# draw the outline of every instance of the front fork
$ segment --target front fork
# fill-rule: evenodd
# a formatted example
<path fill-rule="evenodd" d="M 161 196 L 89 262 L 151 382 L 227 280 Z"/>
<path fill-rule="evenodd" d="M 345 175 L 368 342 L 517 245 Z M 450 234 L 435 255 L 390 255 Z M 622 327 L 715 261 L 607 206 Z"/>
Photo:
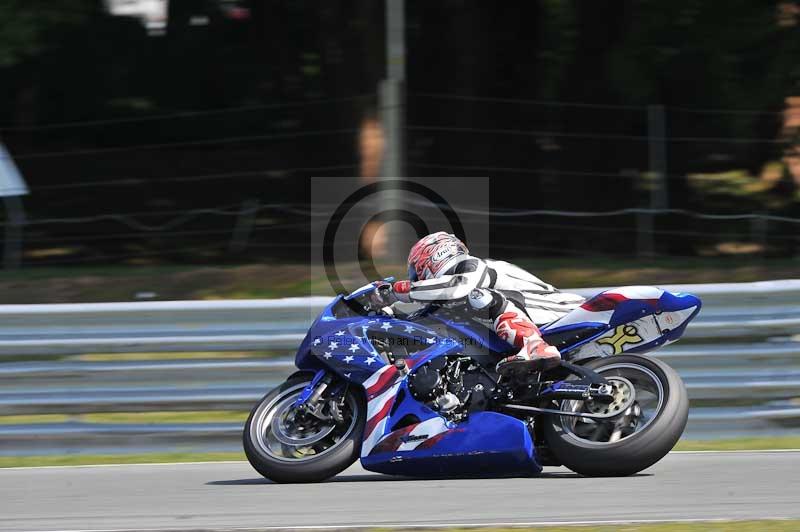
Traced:
<path fill-rule="evenodd" d="M 324 369 L 317 371 L 311 381 L 301 393 L 293 405 L 297 411 L 311 415 L 322 420 L 344 421 L 340 410 L 347 392 L 341 381 L 335 380 L 335 375 Z M 326 391 L 329 391 L 327 400 L 322 400 Z M 330 406 L 327 412 L 323 410 L 326 405 Z M 336 400 L 336 397 L 341 394 L 341 401 Z"/>

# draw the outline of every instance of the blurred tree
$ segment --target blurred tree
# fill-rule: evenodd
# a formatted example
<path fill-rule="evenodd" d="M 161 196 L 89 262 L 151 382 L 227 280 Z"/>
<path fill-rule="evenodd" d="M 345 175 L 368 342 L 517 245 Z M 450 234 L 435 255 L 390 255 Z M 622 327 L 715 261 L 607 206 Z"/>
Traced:
<path fill-rule="evenodd" d="M 779 1 L 753 2 L 746 0 L 679 0 L 668 2 L 645 0 L 578 2 L 548 0 L 543 2 L 546 15 L 540 19 L 546 39 L 540 59 L 544 80 L 539 93 L 544 97 L 583 101 L 618 103 L 634 105 L 661 104 L 674 107 L 750 109 L 756 111 L 776 111 L 800 78 L 797 58 L 800 53 L 800 34 L 795 27 L 778 24 Z M 673 136 L 762 138 L 777 134 L 777 118 L 752 113 L 688 114 L 679 110 L 669 115 L 669 134 Z M 684 146 L 674 152 L 676 163 L 684 161 L 691 165 L 737 160 L 750 166 L 761 164 L 766 157 L 776 157 L 776 150 L 757 143 L 735 145 L 704 145 Z M 679 171 L 687 169 L 680 165 L 672 167 Z"/>
<path fill-rule="evenodd" d="M 0 120 L 5 124 L 25 125 L 34 122 L 39 114 L 38 107 L 40 82 L 36 80 L 43 72 L 35 72 L 33 67 L 42 56 L 62 46 L 62 40 L 77 28 L 85 27 L 101 10 L 101 0 L 0 0 L 0 75 L 6 80 L 0 88 L 4 101 L 11 105 L 0 105 Z"/>
<path fill-rule="evenodd" d="M 58 45 L 60 35 L 73 28 L 85 24 L 90 17 L 98 12 L 101 5 L 100 0 L 1 0 L 0 5 L 0 68 L 14 65 L 37 56 L 54 46 Z"/>
<path fill-rule="evenodd" d="M 138 19 L 108 16 L 102 0 L 0 0 L 0 124 L 3 140 L 11 149 L 34 190 L 29 206 L 32 216 L 127 212 L 145 208 L 180 209 L 240 202 L 269 192 L 271 202 L 304 202 L 307 196 L 299 172 L 285 169 L 347 165 L 356 159 L 357 135 L 349 133 L 374 113 L 374 99 L 298 106 L 305 101 L 373 93 L 384 74 L 383 4 L 374 0 L 347 0 L 324 4 L 311 0 L 239 0 L 231 18 L 216 0 L 171 0 L 166 36 L 149 37 Z M 753 176 L 766 161 L 780 160 L 784 146 L 770 141 L 778 138 L 784 97 L 800 93 L 800 38 L 797 1 L 697 0 L 539 0 L 520 3 L 407 0 L 408 124 L 445 128 L 437 132 L 409 130 L 410 168 L 419 175 L 437 175 L 431 164 L 456 166 L 439 170 L 448 175 L 463 173 L 459 167 L 479 166 L 472 174 L 493 176 L 495 207 L 518 208 L 541 204 L 578 210 L 600 210 L 638 205 L 635 172 L 647 169 L 646 104 L 668 105 L 667 132 L 670 137 L 740 137 L 736 142 L 669 141 L 671 205 L 701 208 L 704 198 L 690 199 L 684 174 L 746 168 Z M 39 192 L 46 186 L 131 179 L 141 186 L 92 188 L 87 195 Z M 191 186 L 169 178 L 270 170 L 270 184 L 255 179 L 199 180 Z M 42 124 L 142 117 L 146 121 L 31 129 Z M 682 108 L 731 108 L 757 111 L 696 113 Z M 151 117 L 197 110 L 209 112 L 156 121 Z M 443 93 L 460 98 L 424 98 L 418 93 Z M 598 249 L 607 246 L 608 238 L 593 238 Z M 729 202 L 731 210 L 753 203 Z M 562 102 L 586 102 L 595 106 L 573 106 Z M 356 167 L 331 171 L 352 175 Z M 88 225 L 87 232 L 107 229 Z M 318 132 L 346 130 L 336 135 Z"/>

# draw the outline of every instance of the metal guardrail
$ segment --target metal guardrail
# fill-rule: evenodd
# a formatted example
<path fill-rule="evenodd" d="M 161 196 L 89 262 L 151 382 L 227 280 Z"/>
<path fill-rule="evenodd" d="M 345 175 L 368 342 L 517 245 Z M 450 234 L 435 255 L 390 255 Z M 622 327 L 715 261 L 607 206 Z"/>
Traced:
<path fill-rule="evenodd" d="M 0 424 L 0 453 L 127 449 L 138 450 L 179 446 L 215 450 L 238 448 L 240 423 L 145 424 L 141 423 L 90 423 L 74 417 L 82 413 L 188 410 L 246 410 L 269 389 L 283 380 L 292 370 L 291 350 L 299 343 L 312 319 L 330 299 L 318 297 L 269 300 L 156 302 L 62 305 L 0 305 L 0 415 L 61 414 L 59 421 L 40 424 Z M 704 300 L 704 308 L 681 342 L 656 353 L 678 370 L 686 383 L 692 403 L 688 436 L 705 437 L 786 433 L 800 429 L 800 280 L 737 284 L 664 286 L 669 290 L 695 293 Z M 254 351 L 272 351 L 272 358 L 206 358 L 187 360 L 88 361 L 78 355 L 90 353 L 125 353 L 179 351 Z M 603 289 L 574 290 L 589 297 Z"/>
<path fill-rule="evenodd" d="M 302 339 L 310 322 L 330 299 L 323 297 L 265 300 L 211 301 L 191 301 L 34 305 L 0 305 L 0 355 L 59 355 L 89 353 L 207 350 L 211 351 L 240 350 L 269 350 L 292 349 Z M 794 334 L 800 330 L 800 280 L 751 283 L 665 286 L 670 291 L 690 291 L 704 299 L 704 310 L 687 331 L 686 339 L 717 338 L 724 332 L 724 338 Z M 590 297 L 602 288 L 573 290 Z"/>

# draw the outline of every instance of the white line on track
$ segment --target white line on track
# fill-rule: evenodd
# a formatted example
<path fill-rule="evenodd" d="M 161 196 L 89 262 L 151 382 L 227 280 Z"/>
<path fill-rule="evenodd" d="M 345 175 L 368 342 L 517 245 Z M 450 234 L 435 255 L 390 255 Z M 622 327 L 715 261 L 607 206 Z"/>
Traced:
<path fill-rule="evenodd" d="M 686 524 L 697 523 L 734 523 L 754 521 L 788 521 L 792 519 L 771 517 L 738 519 L 711 517 L 709 518 L 674 519 L 593 520 L 555 521 L 500 522 L 466 523 L 399 523 L 389 524 L 385 523 L 352 525 L 315 525 L 264 527 L 235 527 L 147 528 L 81 529 L 29 530 L 20 532 L 182 532 L 190 530 L 194 532 L 240 532 L 310 530 L 342 530 L 385 529 L 443 529 L 448 528 L 471 529 L 477 529 L 490 527 L 521 528 L 549 526 L 553 527 L 564 526 L 603 526 L 672 523 Z"/>

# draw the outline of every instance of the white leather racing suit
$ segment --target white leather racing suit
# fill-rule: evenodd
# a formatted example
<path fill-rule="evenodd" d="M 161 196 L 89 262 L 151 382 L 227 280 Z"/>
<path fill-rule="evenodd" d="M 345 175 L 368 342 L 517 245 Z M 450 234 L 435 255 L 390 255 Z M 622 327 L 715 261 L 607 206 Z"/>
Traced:
<path fill-rule="evenodd" d="M 465 255 L 458 257 L 455 264 L 432 279 L 417 281 L 403 281 L 393 284 L 394 296 L 401 302 L 438 303 L 467 299 L 477 317 L 491 320 L 497 335 L 520 351 L 503 359 L 497 365 L 498 372 L 502 368 L 523 367 L 529 363 L 546 363 L 556 364 L 560 357 L 558 350 L 543 339 L 538 326 L 552 322 L 578 307 L 585 300 L 581 296 L 561 292 L 537 277 L 508 262 L 485 259 Z"/>
<path fill-rule="evenodd" d="M 465 254 L 456 264 L 433 279 L 411 282 L 395 283 L 395 294 L 399 301 L 425 303 L 454 301 L 469 297 L 469 304 L 477 311 L 483 311 L 486 317 L 494 319 L 508 309 L 508 304 L 521 308 L 535 325 L 543 325 L 554 321 L 579 306 L 585 300 L 581 296 L 562 292 L 530 273 L 508 262 L 474 257 Z"/>

